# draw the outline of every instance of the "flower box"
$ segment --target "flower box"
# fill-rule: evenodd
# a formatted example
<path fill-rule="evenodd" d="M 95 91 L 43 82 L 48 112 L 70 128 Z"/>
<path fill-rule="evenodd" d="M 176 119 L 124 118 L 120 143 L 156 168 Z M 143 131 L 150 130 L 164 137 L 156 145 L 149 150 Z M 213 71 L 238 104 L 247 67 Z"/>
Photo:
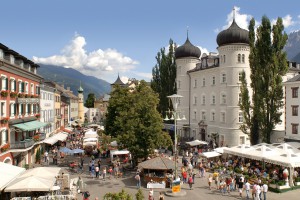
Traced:
<path fill-rule="evenodd" d="M 20 98 L 24 98 L 25 96 L 25 94 L 21 93 L 19 93 L 18 96 Z"/>
<path fill-rule="evenodd" d="M 8 123 L 9 118 L 7 117 L 3 117 L 5 118 L 0 119 L 1 124 L 4 124 Z"/>
<path fill-rule="evenodd" d="M 10 144 L 7 143 L 5 144 L 1 147 L 1 151 L 3 152 L 7 151 L 10 147 Z"/>
<path fill-rule="evenodd" d="M 10 97 L 12 98 L 16 98 L 18 95 L 18 93 L 16 92 L 10 92 Z"/>
<path fill-rule="evenodd" d="M 288 185 L 283 185 L 281 186 L 277 185 L 277 189 L 281 189 L 279 190 L 283 189 L 287 189 L 291 187 Z"/>
<path fill-rule="evenodd" d="M 36 142 L 40 140 L 40 136 L 38 135 L 34 135 L 33 138 L 34 141 Z"/>
<path fill-rule="evenodd" d="M 298 186 L 300 185 L 300 182 L 295 182 L 295 185 Z"/>
<path fill-rule="evenodd" d="M 37 118 L 40 118 L 40 114 L 38 113 L 39 114 L 35 114 L 36 119 Z"/>
<path fill-rule="evenodd" d="M 9 93 L 10 92 L 6 90 L 2 90 L 4 91 L 1 91 L 0 95 L 1 93 L 1 97 L 7 97 Z"/>

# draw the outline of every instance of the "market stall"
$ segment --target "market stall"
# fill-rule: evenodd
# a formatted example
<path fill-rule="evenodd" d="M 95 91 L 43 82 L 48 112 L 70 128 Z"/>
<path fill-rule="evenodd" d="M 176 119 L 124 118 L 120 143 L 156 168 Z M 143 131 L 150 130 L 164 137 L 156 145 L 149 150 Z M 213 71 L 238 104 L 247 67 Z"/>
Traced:
<path fill-rule="evenodd" d="M 171 181 L 168 177 L 172 174 L 175 167 L 175 165 L 174 161 L 173 161 L 168 158 L 159 156 L 149 160 L 143 162 L 138 165 L 139 169 L 140 168 L 145 181 L 147 184 L 147 188 L 163 188 L 168 187 L 169 184 L 170 186 L 170 181 Z"/>

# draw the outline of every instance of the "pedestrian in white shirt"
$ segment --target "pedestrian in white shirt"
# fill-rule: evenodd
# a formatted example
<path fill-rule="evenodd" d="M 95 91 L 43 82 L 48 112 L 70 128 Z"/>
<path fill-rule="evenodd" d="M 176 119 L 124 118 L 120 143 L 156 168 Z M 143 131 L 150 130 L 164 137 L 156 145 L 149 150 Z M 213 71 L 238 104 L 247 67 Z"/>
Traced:
<path fill-rule="evenodd" d="M 250 188 L 251 186 L 249 182 L 248 181 L 247 179 L 246 182 L 244 186 L 246 193 L 246 198 L 249 199 L 250 192 Z"/>
<path fill-rule="evenodd" d="M 260 200 L 260 198 L 261 188 L 259 184 L 257 184 L 256 189 L 256 200 Z"/>
<path fill-rule="evenodd" d="M 262 189 L 264 200 L 268 199 L 266 197 L 266 195 L 268 191 L 268 186 L 265 182 L 262 187 L 263 191 Z"/>

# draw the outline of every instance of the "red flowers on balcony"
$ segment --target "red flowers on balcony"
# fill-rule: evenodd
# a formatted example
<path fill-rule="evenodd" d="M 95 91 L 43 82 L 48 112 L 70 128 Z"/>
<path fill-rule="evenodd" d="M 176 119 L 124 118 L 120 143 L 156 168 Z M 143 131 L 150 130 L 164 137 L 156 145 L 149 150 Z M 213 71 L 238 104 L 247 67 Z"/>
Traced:
<path fill-rule="evenodd" d="M 40 135 L 34 135 L 33 138 L 34 141 L 36 142 L 40 140 Z"/>
<path fill-rule="evenodd" d="M 10 144 L 7 143 L 5 144 L 1 147 L 1 151 L 3 152 L 7 151 L 10 147 Z"/>
<path fill-rule="evenodd" d="M 40 118 L 40 114 L 38 112 L 36 115 L 35 113 L 35 117 Z"/>
<path fill-rule="evenodd" d="M 11 91 L 10 94 L 11 99 L 12 98 L 16 98 L 18 96 L 18 92 Z"/>
<path fill-rule="evenodd" d="M 8 123 L 9 118 L 7 117 L 5 117 L 0 120 L 1 124 L 5 124 Z"/>
<path fill-rule="evenodd" d="M 7 97 L 9 93 L 9 91 L 7 90 L 2 90 L 0 94 L 1 94 L 1 97 Z"/>

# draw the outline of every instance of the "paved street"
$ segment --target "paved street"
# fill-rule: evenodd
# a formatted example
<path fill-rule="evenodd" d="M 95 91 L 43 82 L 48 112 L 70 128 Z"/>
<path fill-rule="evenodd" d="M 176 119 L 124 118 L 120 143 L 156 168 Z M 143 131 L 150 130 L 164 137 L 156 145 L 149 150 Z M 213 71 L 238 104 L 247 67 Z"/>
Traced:
<path fill-rule="evenodd" d="M 135 172 L 127 172 L 123 178 L 116 179 L 112 178 L 111 180 L 107 179 L 105 181 L 101 178 L 96 180 L 91 178 L 88 174 L 82 174 L 82 178 L 86 184 L 86 189 L 91 193 L 90 200 L 94 200 L 96 196 L 103 200 L 104 193 L 113 192 L 118 192 L 124 189 L 134 197 L 137 191 L 136 187 L 136 183 L 134 177 Z M 196 177 L 195 182 L 193 190 L 189 190 L 187 183 L 182 186 L 182 190 L 186 190 L 187 195 L 183 197 L 169 197 L 165 195 L 165 199 L 199 199 L 218 200 L 239 199 L 237 191 L 233 192 L 229 195 L 223 196 L 219 191 L 213 190 L 208 190 L 207 183 L 207 178 L 202 178 Z M 294 200 L 299 199 L 300 190 L 295 190 L 280 194 L 268 192 L 268 200 Z M 159 193 L 160 191 L 165 192 L 170 189 L 154 189 L 155 199 L 158 199 Z M 147 200 L 149 189 L 147 189 L 145 183 L 143 182 L 142 189 Z M 82 199 L 82 195 L 78 194 L 78 199 Z M 245 193 L 243 193 L 243 199 L 245 199 Z M 75 174 L 70 176 L 75 177 Z"/>

